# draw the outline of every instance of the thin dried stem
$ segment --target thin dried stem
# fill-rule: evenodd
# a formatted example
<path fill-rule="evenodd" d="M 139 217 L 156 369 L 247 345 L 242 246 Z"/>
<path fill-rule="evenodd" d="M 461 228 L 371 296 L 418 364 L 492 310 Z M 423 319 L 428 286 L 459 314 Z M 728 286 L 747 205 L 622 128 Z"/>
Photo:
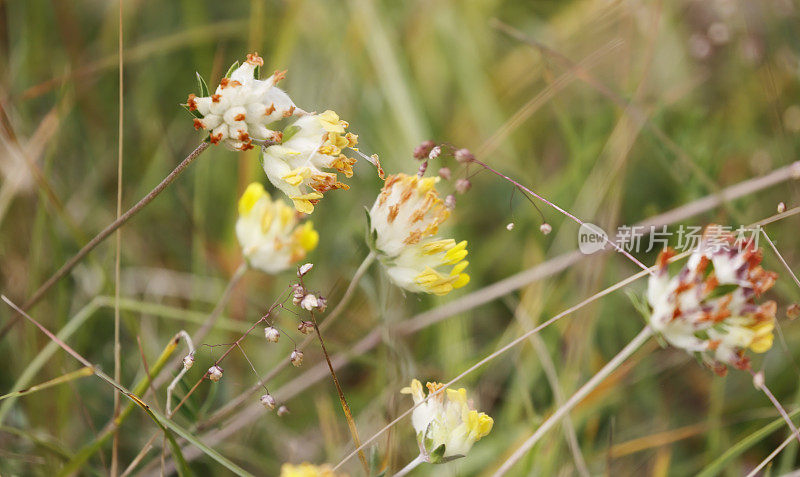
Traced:
<path fill-rule="evenodd" d="M 118 158 L 116 210 L 117 221 L 122 213 L 123 156 L 123 124 L 124 120 L 123 67 L 123 0 L 119 0 L 118 19 L 118 53 L 119 69 L 118 102 Z M 116 237 L 114 278 L 115 283 L 114 324 L 114 379 L 119 382 L 121 378 L 120 312 L 119 306 L 120 294 L 121 248 L 121 230 L 116 230 Z M 113 436 L 110 476 L 114 477 L 118 476 L 118 459 L 119 433 L 117 428 Z M 114 390 L 113 415 L 115 420 L 119 417 L 120 409 L 120 393 Z"/>
<path fill-rule="evenodd" d="M 653 331 L 648 325 L 635 337 L 613 358 L 597 373 L 579 389 L 543 423 L 536 430 L 501 466 L 493 475 L 493 477 L 500 477 L 506 474 L 538 441 L 542 436 L 565 416 L 593 390 L 648 340 L 653 336 Z"/>
<path fill-rule="evenodd" d="M 21 309 L 28 310 L 33 306 L 61 279 L 91 251 L 154 199 L 168 186 L 203 152 L 209 147 L 209 143 L 203 142 L 194 150 L 168 175 L 149 193 L 112 223 L 94 237 L 36 290 L 28 300 L 22 305 Z M 0 340 L 12 328 L 19 318 L 15 315 L 0 331 Z"/>
<path fill-rule="evenodd" d="M 339 382 L 332 364 L 316 319 L 312 311 L 311 316 L 317 336 L 335 386 L 337 391 L 341 406 L 346 418 L 353 441 L 356 447 L 360 448 L 361 444 L 356 425 L 343 391 Z M 369 475 L 369 465 L 363 452 L 359 449 L 358 454 L 365 471 L 366 475 Z"/>
<path fill-rule="evenodd" d="M 184 365 L 181 370 L 170 383 L 167 389 L 166 404 L 165 406 L 167 419 L 172 417 L 174 413 L 171 409 L 172 395 L 174 389 L 188 370 Z M 195 352 L 195 348 L 192 340 L 186 331 L 180 330 L 177 335 L 184 339 L 189 351 L 189 355 L 193 355 Z"/>
<path fill-rule="evenodd" d="M 800 436 L 796 427 L 788 414 L 780 402 L 769 389 L 764 382 L 764 376 L 762 372 L 756 373 L 751 369 L 747 369 L 753 378 L 753 382 L 756 388 L 760 390 L 765 394 L 776 409 L 787 424 L 792 434 L 797 436 L 798 443 L 800 441 Z"/>
<path fill-rule="evenodd" d="M 796 275 L 786 261 L 766 232 L 765 229 L 761 228 L 761 232 L 776 255 L 779 260 L 790 275 L 798 287 L 800 287 L 800 281 Z"/>

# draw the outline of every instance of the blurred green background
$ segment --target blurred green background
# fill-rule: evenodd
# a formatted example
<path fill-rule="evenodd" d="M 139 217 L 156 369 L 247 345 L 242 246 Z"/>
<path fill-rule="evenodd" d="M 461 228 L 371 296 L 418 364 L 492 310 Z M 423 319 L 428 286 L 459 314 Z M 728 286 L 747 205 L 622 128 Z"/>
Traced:
<path fill-rule="evenodd" d="M 282 85 L 304 110 L 335 109 L 358 135 L 363 152 L 378 153 L 387 172 L 415 172 L 418 166 L 410 151 L 425 138 L 471 148 L 480 158 L 581 217 L 609 229 L 639 221 L 795 161 L 800 129 L 800 3 L 790 0 L 404 1 L 124 0 L 124 208 L 141 198 L 202 140 L 179 105 L 194 88 L 196 70 L 214 87 L 232 62 L 255 50 L 265 58 L 265 71 L 289 69 Z M 20 303 L 85 242 L 115 218 L 117 167 L 118 3 L 96 0 L 0 0 L 0 277 L 3 293 Z M 553 234 L 539 234 L 540 215 L 508 184 L 484 173 L 474 176 L 472 191 L 460 197 L 446 234 L 469 241 L 471 284 L 444 298 L 401 294 L 373 265 L 339 323 L 326 333 L 331 352 L 346 351 L 371 331 L 380 341 L 339 372 L 363 439 L 373 434 L 412 403 L 398 392 L 412 378 L 447 381 L 527 329 L 638 270 L 621 255 L 586 258 L 565 270 L 406 336 L 405 320 L 576 248 L 577 226 L 540 204 Z M 233 230 L 238 196 L 251 180 L 267 183 L 255 151 L 237 154 L 215 146 L 203 154 L 173 185 L 122 229 L 122 382 L 130 386 L 145 374 L 141 354 L 151 364 L 177 330 L 196 331 L 242 260 Z M 778 415 L 744 372 L 717 377 L 679 350 L 659 348 L 653 341 L 570 414 L 583 456 L 593 474 L 689 475 L 697 472 Z M 446 466 L 419 467 L 415 475 L 489 475 L 556 406 L 540 353 L 552 359 L 561 392 L 568 397 L 636 334 L 644 321 L 621 290 L 545 329 L 536 347 L 527 342 L 464 379 L 479 408 L 495 417 L 495 428 L 466 458 Z M 257 475 L 277 475 L 281 462 L 337 462 L 353 448 L 328 372 L 307 374 L 322 358 L 316 346 L 310 346 L 303 369 L 287 368 L 267 384 L 277 396 L 287 396 L 288 416 L 238 409 L 195 434 L 233 461 Z M 111 416 L 113 395 L 109 386 L 90 376 L 25 396 L 5 411 L 0 432 L 0 475 L 49 475 L 95 437 Z M 361 160 L 348 190 L 328 193 L 311 218 L 322 235 L 310 284 L 335 303 L 365 255 L 363 207 L 371 205 L 381 185 L 372 167 Z M 114 239 L 100 246 L 31 312 L 50 330 L 59 330 L 96 296 L 114 296 Z M 797 406 L 800 328 L 784 316 L 799 292 L 770 250 L 764 263 L 782 276 L 769 297 L 778 300 L 782 337 L 756 368 L 764 367 L 768 384 L 788 409 Z M 205 343 L 230 343 L 284 291 L 293 272 L 271 277 L 251 270 L 235 290 L 220 325 Z M 240 353 L 225 361 L 225 378 L 218 385 L 201 387 L 174 419 L 188 428 L 202 422 L 257 381 Z M 797 185 L 785 182 L 679 223 L 743 225 L 773 214 L 779 200 L 791 207 L 799 201 Z M 28 323 L 18 323 L 0 343 L 0 393 L 6 393 L 49 341 Z M 106 299 L 66 342 L 110 373 L 113 368 L 113 308 Z M 514 475 L 574 475 L 577 469 L 561 428 L 553 429 L 514 470 Z M 417 454 L 408 419 L 377 440 L 374 455 L 395 471 Z M 125 468 L 157 429 L 138 409 L 120 429 L 120 463 Z M 262 376 L 288 355 L 289 343 L 267 346 L 257 329 L 244 346 Z M 730 462 L 725 472 L 738 476 L 764 458 L 787 435 L 783 426 Z M 790 218 L 766 229 L 790 265 L 798 264 L 798 219 Z M 79 364 L 59 350 L 29 382 L 39 383 L 77 369 Z M 109 472 L 110 444 L 84 465 L 81 475 Z M 197 475 L 227 475 L 225 468 L 202 454 L 190 464 Z M 220 352 L 204 348 L 184 383 L 192 384 Z M 135 471 L 158 472 L 161 438 Z M 782 471 L 795 468 L 796 444 L 775 460 Z M 543 50 L 512 36 L 505 24 L 553 50 Z M 165 388 L 143 397 L 164 407 Z M 230 436 L 214 440 L 212 436 L 242 418 Z M 284 312 L 280 323 L 293 330 L 296 318 Z M 14 315 L 3 305 L 0 320 L 5 325 Z M 656 255 L 639 252 L 636 257 L 649 265 Z M 625 288 L 641 296 L 644 281 Z M 345 470 L 359 476 L 357 458 Z M 561 55 L 582 66 L 569 68 Z"/>

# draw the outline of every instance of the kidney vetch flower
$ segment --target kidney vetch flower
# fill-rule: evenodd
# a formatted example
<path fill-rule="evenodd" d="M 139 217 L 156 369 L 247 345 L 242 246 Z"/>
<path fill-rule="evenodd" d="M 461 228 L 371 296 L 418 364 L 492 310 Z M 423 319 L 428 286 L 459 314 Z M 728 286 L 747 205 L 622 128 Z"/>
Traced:
<path fill-rule="evenodd" d="M 489 434 L 493 426 L 493 419 L 484 413 L 470 408 L 467 402 L 466 390 L 462 388 L 455 390 L 449 388 L 415 408 L 412 414 L 412 424 L 416 432 L 421 454 L 426 461 L 432 463 L 439 463 L 465 456 L 472 447 L 474 443 Z M 416 405 L 426 398 L 420 381 L 414 378 L 409 386 L 400 390 L 404 394 L 411 394 Z M 428 382 L 426 386 L 430 395 L 442 387 L 442 383 Z"/>
<path fill-rule="evenodd" d="M 339 181 L 336 172 L 325 171 L 331 169 L 342 173 L 349 178 L 353 175 L 352 167 L 356 160 L 343 154 L 343 149 L 356 147 L 357 135 L 345 131 L 349 124 L 341 119 L 334 111 L 328 110 L 323 113 L 303 116 L 285 130 L 282 144 L 265 147 L 263 155 L 263 168 L 270 181 L 293 201 L 298 211 L 311 214 L 315 204 L 322 198 L 324 193 L 333 189 L 350 189 L 347 185 Z"/>
<path fill-rule="evenodd" d="M 377 251 L 393 282 L 406 290 L 444 295 L 467 284 L 470 276 L 463 271 L 469 263 L 463 259 L 467 256 L 466 241 L 457 242 L 452 239 L 435 239 L 440 224 L 449 218 L 450 212 L 435 190 L 439 177 L 422 178 L 399 173 L 388 177 L 380 194 L 369 212 L 371 246 Z M 447 266 L 452 266 L 448 272 Z"/>
<path fill-rule="evenodd" d="M 652 327 L 672 345 L 690 352 L 699 353 L 704 362 L 720 374 L 725 374 L 728 364 L 740 369 L 749 369 L 750 361 L 746 353 L 748 349 L 756 353 L 764 353 L 772 347 L 775 322 L 776 304 L 770 300 L 757 305 L 755 299 L 772 287 L 777 276 L 774 272 L 764 270 L 760 265 L 762 256 L 752 239 L 736 241 L 731 233 L 722 233 L 714 226 L 708 226 L 699 246 L 692 254 L 687 263 L 676 276 L 670 277 L 667 268 L 669 258 L 675 253 L 668 248 L 659 255 L 656 272 L 649 279 L 647 298 L 652 310 L 649 320 Z"/>
<path fill-rule="evenodd" d="M 282 465 L 280 477 L 337 477 L 337 475 L 331 470 L 330 466 L 326 465 L 317 466 L 309 463 L 304 463 L 296 465 L 286 463 Z M 338 477 L 345 477 L 345 476 L 339 473 Z"/>
<path fill-rule="evenodd" d="M 273 200 L 260 183 L 252 183 L 247 188 L 238 203 L 239 218 L 236 223 L 236 234 L 243 251 L 243 255 L 250 265 L 267 273 L 274 274 L 289 268 L 306 257 L 307 253 L 317 247 L 319 236 L 311 221 L 300 222 L 299 213 L 281 200 Z"/>
<path fill-rule="evenodd" d="M 252 140 L 281 142 L 282 133 L 268 128 L 270 124 L 287 117 L 308 114 L 301 109 L 297 108 L 289 96 L 275 85 L 285 76 L 285 72 L 276 72 L 264 81 L 256 77 L 257 71 L 264 63 L 262 58 L 255 54 L 247 54 L 247 60 L 222 80 L 213 95 L 206 95 L 208 91 L 201 91 L 201 98 L 190 93 L 186 106 L 195 116 L 194 123 L 195 128 L 209 131 L 208 140 L 213 144 L 221 143 L 232 150 L 247 150 L 253 148 Z M 206 90 L 205 83 L 201 81 L 201 89 Z"/>

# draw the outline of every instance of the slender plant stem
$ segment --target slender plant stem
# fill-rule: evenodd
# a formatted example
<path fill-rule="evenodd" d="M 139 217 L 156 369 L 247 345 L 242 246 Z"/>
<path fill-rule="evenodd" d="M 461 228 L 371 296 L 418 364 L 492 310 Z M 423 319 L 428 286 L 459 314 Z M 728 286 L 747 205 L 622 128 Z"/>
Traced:
<path fill-rule="evenodd" d="M 800 281 L 794 272 L 788 264 L 773 242 L 769 237 L 764 228 L 760 228 L 761 232 L 775 254 L 784 267 L 790 275 L 797 286 L 800 287 Z"/>
<path fill-rule="evenodd" d="M 496 170 L 485 163 L 477 159 L 473 159 L 473 162 L 479 165 L 485 169 L 509 182 L 519 189 L 535 197 L 559 212 L 581 226 L 586 223 L 569 212 L 530 189 L 508 176 Z M 607 235 L 603 234 L 602 239 L 617 251 L 625 256 L 638 266 L 644 270 L 649 270 L 649 268 L 624 249 L 609 239 Z M 652 274 L 654 272 L 648 272 Z"/>
<path fill-rule="evenodd" d="M 648 325 L 635 337 L 613 358 L 597 373 L 579 389 L 543 423 L 536 430 L 501 466 L 492 476 L 496 477 L 503 476 L 533 447 L 544 434 L 554 426 L 592 391 L 637 350 L 653 335 L 653 331 Z"/>
<path fill-rule="evenodd" d="M 328 366 L 331 375 L 338 394 L 339 399 L 348 424 L 351 435 L 356 448 L 360 448 L 361 444 L 356 425 L 349 406 L 335 372 L 328 353 L 319 327 L 313 312 L 311 312 L 311 316 L 315 331 Z M 369 475 L 369 465 L 363 451 L 359 450 L 358 454 L 367 476 Z"/>
<path fill-rule="evenodd" d="M 168 186 L 203 152 L 210 147 L 209 143 L 203 142 L 196 148 L 168 175 L 153 189 L 149 193 L 112 223 L 94 237 L 37 289 L 20 309 L 28 310 L 33 306 L 62 278 L 91 251 L 154 199 Z M 15 317 L 8 322 L 0 332 L 0 340 L 19 318 Z"/>
<path fill-rule="evenodd" d="M 403 477 L 410 473 L 413 470 L 422 463 L 425 462 L 424 458 L 421 453 L 414 459 L 410 462 L 402 469 L 396 473 L 393 477 Z"/>
<path fill-rule="evenodd" d="M 763 373 L 756 373 L 751 369 L 747 369 L 753 377 L 754 385 L 765 394 L 787 424 L 793 435 L 797 435 L 798 442 L 800 439 L 800 435 L 797 430 L 790 417 L 779 401 L 769 389 L 764 382 L 764 378 Z"/>
<path fill-rule="evenodd" d="M 324 317 L 319 327 L 320 331 L 324 331 L 330 327 L 337 319 L 345 309 L 349 303 L 361 279 L 374 261 L 376 257 L 376 253 L 372 252 L 365 257 L 365 258 L 359 266 L 349 284 L 345 292 L 333 310 Z M 198 429 L 202 429 L 212 425 L 232 411 L 238 409 L 251 395 L 259 390 L 263 384 L 271 380 L 290 363 L 284 359 L 276 365 L 261 381 L 254 384 L 251 388 L 244 392 L 211 415 L 208 419 L 197 426 Z M 308 336 L 297 345 L 297 349 L 304 350 L 314 337 Z"/>
<path fill-rule="evenodd" d="M 119 0 L 118 17 L 118 61 L 119 67 L 118 80 L 118 158 L 116 212 L 117 221 L 122 213 L 123 158 L 124 95 L 123 90 L 124 83 L 123 74 L 123 0 Z M 115 295 L 114 312 L 114 378 L 117 382 L 121 382 L 121 354 L 120 331 L 120 310 L 119 305 L 120 297 L 121 251 L 122 243 L 120 230 L 115 231 L 115 257 L 114 280 Z M 110 473 L 111 477 L 117 477 L 119 461 L 118 457 L 119 435 L 118 428 L 114 431 L 112 447 L 112 455 Z M 119 417 L 120 409 L 120 391 L 114 390 L 113 415 L 115 420 Z"/>

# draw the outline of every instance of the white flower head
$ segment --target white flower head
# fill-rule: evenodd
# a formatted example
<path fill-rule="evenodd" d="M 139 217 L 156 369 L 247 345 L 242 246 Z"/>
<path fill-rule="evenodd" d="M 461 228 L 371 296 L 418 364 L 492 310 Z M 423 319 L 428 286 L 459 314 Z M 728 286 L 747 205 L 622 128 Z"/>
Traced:
<path fill-rule="evenodd" d="M 318 301 L 316 296 L 308 292 L 303 298 L 300 303 L 300 307 L 308 311 L 312 311 L 314 309 L 318 307 Z"/>
<path fill-rule="evenodd" d="M 260 401 L 263 406 L 268 409 L 273 410 L 275 409 L 277 403 L 275 399 L 271 394 L 267 393 L 260 397 Z"/>
<path fill-rule="evenodd" d="M 469 265 L 465 259 L 467 242 L 436 238 L 440 225 L 451 215 L 435 188 L 438 177 L 421 178 L 416 175 L 411 176 L 400 173 L 388 177 L 382 190 L 369 213 L 371 238 L 375 241 L 372 245 L 380 255 L 382 263 L 387 267 L 387 273 L 395 284 L 409 291 L 444 295 L 467 284 L 470 276 L 463 271 Z"/>
<path fill-rule="evenodd" d="M 418 443 L 423 454 L 430 463 L 444 462 L 466 455 L 476 441 L 489 434 L 493 426 L 493 419 L 484 413 L 470 408 L 465 389 L 453 390 L 449 388 L 415 408 L 412 414 L 412 424 L 417 434 Z M 413 379 L 410 386 L 402 389 L 402 394 L 411 394 L 416 405 L 426 398 L 420 381 Z M 430 395 L 438 390 L 444 385 L 430 382 L 426 384 Z"/>
<path fill-rule="evenodd" d="M 356 147 L 357 136 L 346 131 L 348 123 L 340 119 L 334 111 L 328 110 L 320 114 L 302 116 L 291 126 L 286 128 L 282 144 L 269 146 L 263 150 L 263 168 L 270 181 L 293 201 L 297 210 L 309 214 L 313 212 L 315 204 L 322 198 L 324 193 L 333 189 L 350 189 L 347 185 L 339 181 L 337 173 L 329 170 L 341 172 L 348 178 L 353 176 L 352 166 L 357 160 L 342 153 L 343 149 Z"/>
<path fill-rule="evenodd" d="M 252 140 L 270 140 L 280 142 L 282 133 L 269 128 L 270 124 L 286 117 L 308 114 L 296 106 L 287 94 L 274 85 L 285 76 L 285 72 L 276 72 L 265 80 L 255 78 L 256 70 L 265 63 L 257 54 L 247 54 L 247 60 L 227 77 L 222 79 L 214 94 L 208 96 L 200 97 L 190 94 L 187 101 L 189 111 L 198 113 L 194 123 L 195 128 L 209 131 L 209 141 L 213 144 L 221 143 L 231 150 L 247 150 L 253 148 Z"/>
<path fill-rule="evenodd" d="M 728 364 L 740 369 L 749 369 L 750 361 L 746 353 L 748 349 L 756 353 L 764 353 L 772 347 L 776 305 L 772 300 L 757 305 L 755 299 L 773 286 L 777 275 L 760 267 L 761 253 L 752 241 L 735 241 L 731 234 L 719 234 L 714 226 L 708 226 L 700 244 L 677 275 L 670 277 L 667 268 L 669 260 L 675 252 L 668 248 L 659 255 L 656 272 L 649 278 L 647 298 L 652 310 L 649 319 L 651 326 L 671 344 L 692 353 L 699 353 L 704 361 L 720 374 L 725 374 Z M 732 289 L 723 294 L 720 285 Z"/>
<path fill-rule="evenodd" d="M 267 273 L 274 274 L 289 268 L 306 257 L 307 253 L 317 247 L 319 236 L 311 221 L 301 222 L 295 210 L 281 200 L 272 200 L 260 183 L 252 183 L 247 188 L 238 203 L 239 218 L 236 223 L 236 234 L 246 259 L 250 265 Z"/>

